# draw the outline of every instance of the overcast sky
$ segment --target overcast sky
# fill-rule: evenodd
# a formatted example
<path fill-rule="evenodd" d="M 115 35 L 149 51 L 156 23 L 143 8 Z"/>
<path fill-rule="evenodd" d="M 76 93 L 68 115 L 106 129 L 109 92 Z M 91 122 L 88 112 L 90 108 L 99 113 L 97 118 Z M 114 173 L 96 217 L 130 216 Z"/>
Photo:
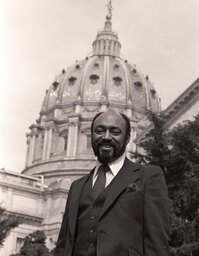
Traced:
<path fill-rule="evenodd" d="M 63 68 L 67 68 L 77 60 L 85 58 L 92 51 L 92 43 L 99 29 L 103 28 L 107 9 L 106 5 L 109 0 L 0 0 L 0 86 L 1 90 L 0 97 L 0 168 L 18 172 L 24 169 L 26 149 L 26 134 L 29 130 L 28 128 L 38 118 L 45 92 L 52 82 L 54 78 Z M 199 77 L 199 0 L 112 0 L 113 9 L 113 29 L 117 31 L 122 45 L 122 54 L 131 64 L 135 64 L 142 73 L 149 76 L 162 100 L 162 108 L 164 109 L 176 98 L 193 82 Z"/>

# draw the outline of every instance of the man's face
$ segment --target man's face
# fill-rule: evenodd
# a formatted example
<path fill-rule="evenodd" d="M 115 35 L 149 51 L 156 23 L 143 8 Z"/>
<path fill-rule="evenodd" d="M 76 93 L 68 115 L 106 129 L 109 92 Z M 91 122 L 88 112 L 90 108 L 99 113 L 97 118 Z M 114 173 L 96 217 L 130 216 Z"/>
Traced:
<path fill-rule="evenodd" d="M 93 125 L 92 140 L 92 144 L 93 150 L 99 161 L 104 164 L 110 163 L 118 158 L 125 152 L 126 146 L 128 144 L 129 140 L 129 136 L 126 135 L 126 122 L 122 116 L 114 111 L 110 110 L 102 114 L 95 120 Z"/>

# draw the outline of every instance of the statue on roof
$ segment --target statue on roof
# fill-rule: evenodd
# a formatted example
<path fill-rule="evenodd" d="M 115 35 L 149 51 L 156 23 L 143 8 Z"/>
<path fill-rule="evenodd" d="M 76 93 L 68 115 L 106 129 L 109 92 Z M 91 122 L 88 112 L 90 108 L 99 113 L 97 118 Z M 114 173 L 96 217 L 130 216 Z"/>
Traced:
<path fill-rule="evenodd" d="M 113 6 L 112 8 L 112 2 L 113 1 L 109 0 L 108 4 L 106 5 L 108 8 L 108 15 L 111 19 L 112 15 Z"/>

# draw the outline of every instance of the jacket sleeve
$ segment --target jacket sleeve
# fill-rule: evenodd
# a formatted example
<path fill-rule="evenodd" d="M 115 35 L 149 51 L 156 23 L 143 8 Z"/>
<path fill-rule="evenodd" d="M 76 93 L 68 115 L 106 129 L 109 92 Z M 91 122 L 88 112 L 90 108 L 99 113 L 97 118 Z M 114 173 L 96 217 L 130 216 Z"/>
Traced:
<path fill-rule="evenodd" d="M 68 232 L 68 212 L 70 201 L 72 186 L 71 184 L 71 187 L 69 191 L 67 200 L 65 210 L 63 217 L 63 218 L 60 230 L 58 237 L 58 238 L 55 249 L 53 256 L 64 256 L 65 249 L 67 236 Z"/>
<path fill-rule="evenodd" d="M 166 185 L 164 177 L 163 172 L 160 167 L 152 167 L 151 171 L 148 168 L 147 172 L 151 172 L 145 184 L 144 209 L 144 256 L 169 256 L 169 248 L 168 244 L 169 236 L 169 203 Z"/>

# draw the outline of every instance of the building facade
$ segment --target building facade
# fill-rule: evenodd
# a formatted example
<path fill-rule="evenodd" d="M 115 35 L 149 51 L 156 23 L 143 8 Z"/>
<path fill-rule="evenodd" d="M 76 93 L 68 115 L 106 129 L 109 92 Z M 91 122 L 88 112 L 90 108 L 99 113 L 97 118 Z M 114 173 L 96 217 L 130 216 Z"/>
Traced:
<path fill-rule="evenodd" d="M 173 102 L 172 102 L 164 112 L 166 123 L 165 129 L 171 129 L 177 125 L 177 124 L 182 123 L 186 120 L 193 120 L 194 116 L 197 116 L 199 113 L 199 78 L 198 78 Z"/>

